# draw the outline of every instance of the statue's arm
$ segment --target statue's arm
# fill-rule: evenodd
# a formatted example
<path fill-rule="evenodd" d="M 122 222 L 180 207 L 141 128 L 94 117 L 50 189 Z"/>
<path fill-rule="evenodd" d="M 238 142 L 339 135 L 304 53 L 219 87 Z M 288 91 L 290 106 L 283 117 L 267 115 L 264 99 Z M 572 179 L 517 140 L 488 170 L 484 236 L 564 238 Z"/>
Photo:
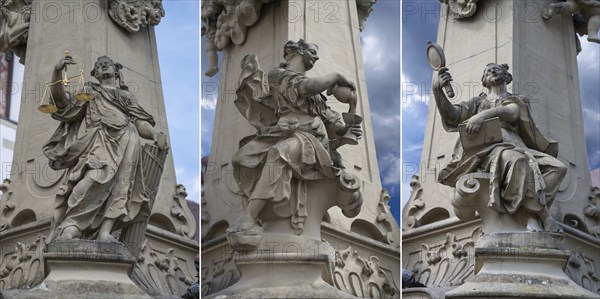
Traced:
<path fill-rule="evenodd" d="M 137 129 L 139 134 L 142 138 L 155 141 L 159 148 L 166 149 L 168 148 L 168 143 L 166 134 L 160 132 L 153 127 L 148 121 L 140 119 L 136 119 L 134 123 Z"/>
<path fill-rule="evenodd" d="M 478 118 L 482 120 L 486 120 L 497 117 L 501 120 L 507 122 L 511 123 L 517 121 L 520 116 L 520 110 L 518 105 L 514 103 L 509 103 L 511 104 L 504 105 L 486 110 L 477 114 L 472 118 Z"/>
<path fill-rule="evenodd" d="M 305 78 L 299 83 L 298 88 L 299 96 L 304 97 L 308 97 L 316 95 L 321 93 L 337 85 L 340 86 L 350 87 L 352 90 L 356 90 L 354 84 L 339 73 L 332 73 L 327 75 L 311 78 Z"/>
<path fill-rule="evenodd" d="M 446 123 L 451 124 L 458 124 L 460 116 L 460 110 L 449 101 L 445 94 L 442 87 L 449 83 L 452 79 L 451 75 L 447 72 L 448 70 L 447 68 L 443 68 L 439 70 L 438 75 L 434 79 L 432 88 L 435 101 L 440 114 L 442 118 Z"/>
<path fill-rule="evenodd" d="M 57 107 L 64 108 L 68 104 L 70 96 L 65 89 L 63 83 L 58 81 L 63 81 L 63 72 L 67 65 L 72 65 L 76 64 L 71 56 L 64 56 L 55 66 L 52 76 L 51 83 L 56 83 L 49 86 L 49 91 Z"/>
<path fill-rule="evenodd" d="M 135 125 L 137 129 L 139 134 L 141 138 L 152 140 L 156 140 L 156 136 L 158 135 L 158 131 L 154 129 L 154 127 L 148 122 L 144 120 L 138 119 L 135 121 Z"/>

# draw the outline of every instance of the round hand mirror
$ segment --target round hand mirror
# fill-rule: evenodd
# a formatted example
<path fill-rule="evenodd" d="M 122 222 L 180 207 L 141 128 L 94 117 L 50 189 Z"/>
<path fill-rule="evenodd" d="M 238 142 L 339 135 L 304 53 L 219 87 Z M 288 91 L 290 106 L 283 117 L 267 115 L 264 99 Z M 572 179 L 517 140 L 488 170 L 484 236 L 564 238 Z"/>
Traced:
<path fill-rule="evenodd" d="M 442 48 L 436 43 L 429 41 L 427 43 L 427 47 L 426 51 L 427 59 L 430 65 L 434 71 L 438 71 L 446 66 L 446 61 L 444 52 Z M 445 84 L 444 88 L 448 96 L 452 99 L 455 95 L 454 92 L 450 84 Z"/>
<path fill-rule="evenodd" d="M 427 44 L 427 48 L 426 52 L 428 61 L 433 70 L 437 71 L 444 67 L 446 63 L 445 56 L 443 49 L 437 44 L 430 41 L 428 41 Z"/>

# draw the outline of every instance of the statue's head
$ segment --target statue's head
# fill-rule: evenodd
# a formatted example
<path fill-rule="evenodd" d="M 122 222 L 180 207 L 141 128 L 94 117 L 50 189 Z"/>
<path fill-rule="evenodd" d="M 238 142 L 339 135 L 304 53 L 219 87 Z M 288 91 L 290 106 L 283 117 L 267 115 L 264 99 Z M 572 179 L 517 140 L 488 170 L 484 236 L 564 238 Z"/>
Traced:
<path fill-rule="evenodd" d="M 91 72 L 92 76 L 99 80 L 103 78 L 108 78 L 112 77 L 119 78 L 119 72 L 121 68 L 122 70 L 122 65 L 113 61 L 112 59 L 106 56 L 100 56 L 95 63 L 94 68 Z"/>
<path fill-rule="evenodd" d="M 513 81 L 512 75 L 508 71 L 509 67 L 506 63 L 501 65 L 494 63 L 489 63 L 486 67 L 484 71 L 481 79 L 483 86 L 489 88 L 493 86 L 498 86 L 502 84 L 509 84 Z"/>
<path fill-rule="evenodd" d="M 301 57 L 306 70 L 312 69 L 315 63 L 319 58 L 317 53 L 318 51 L 318 46 L 313 43 L 306 43 L 302 38 L 298 42 L 290 41 L 287 42 L 284 47 L 284 53 L 283 58 L 288 62 L 295 57 L 299 55 Z"/>

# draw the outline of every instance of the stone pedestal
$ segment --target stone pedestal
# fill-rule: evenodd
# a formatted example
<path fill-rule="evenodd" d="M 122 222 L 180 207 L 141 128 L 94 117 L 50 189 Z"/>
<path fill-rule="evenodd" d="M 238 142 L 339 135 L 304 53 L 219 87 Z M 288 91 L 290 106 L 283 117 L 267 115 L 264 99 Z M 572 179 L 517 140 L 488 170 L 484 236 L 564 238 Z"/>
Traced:
<path fill-rule="evenodd" d="M 500 233 L 484 234 L 479 240 L 475 248 L 476 268 L 481 268 L 474 277 L 470 278 L 461 286 L 447 293 L 445 298 L 600 298 L 600 296 L 590 292 L 575 283 L 564 273 L 563 269 L 566 265 L 570 252 L 563 249 L 563 234 L 541 232 L 537 233 L 527 232 Z"/>
<path fill-rule="evenodd" d="M 212 295 L 207 298 L 217 298 L 221 295 L 225 295 L 229 298 L 357 298 L 347 293 L 343 292 L 332 286 L 333 282 L 332 276 L 335 257 L 335 251 L 329 243 L 308 237 L 278 234 L 266 234 L 260 246 L 255 250 L 247 252 L 235 253 L 234 259 L 242 278 L 234 285 L 222 291 Z"/>
<path fill-rule="evenodd" d="M 99 242 L 87 240 L 71 240 L 73 241 L 52 242 L 47 245 L 47 249 L 44 255 L 45 261 L 45 269 L 48 274 L 45 280 L 39 285 L 30 290 L 6 290 L 2 292 L 2 298 L 32 298 L 63 298 L 67 299 L 84 298 L 152 298 L 138 287 L 129 277 L 136 259 L 131 254 L 128 248 L 123 244 Z"/>

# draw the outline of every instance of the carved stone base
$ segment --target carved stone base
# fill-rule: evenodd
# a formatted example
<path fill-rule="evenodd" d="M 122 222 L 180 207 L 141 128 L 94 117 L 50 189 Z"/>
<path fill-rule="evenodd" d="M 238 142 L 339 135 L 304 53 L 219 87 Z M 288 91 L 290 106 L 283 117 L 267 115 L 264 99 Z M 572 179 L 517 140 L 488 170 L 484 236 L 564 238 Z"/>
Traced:
<path fill-rule="evenodd" d="M 3 290 L 1 299 L 17 298 L 21 299 L 30 298 L 63 298 L 67 299 L 84 298 L 152 298 L 138 287 L 129 277 L 136 259 L 132 256 L 128 248 L 122 244 L 98 242 L 87 240 L 70 240 L 72 241 L 52 242 L 47 245 L 47 250 L 44 255 L 47 277 L 41 284 L 29 290 Z"/>
<path fill-rule="evenodd" d="M 241 277 L 237 283 L 222 291 L 211 295 L 206 298 L 217 298 L 221 295 L 225 295 L 229 298 L 357 298 L 332 286 L 333 277 L 331 276 L 335 255 L 335 250 L 329 243 L 317 240 L 299 236 L 279 234 L 265 234 L 262 241 L 255 250 L 248 252 L 235 253 L 234 258 L 236 265 L 240 271 Z"/>
<path fill-rule="evenodd" d="M 543 232 L 536 233 L 528 232 L 517 232 L 515 233 L 504 233 L 486 234 L 481 237 L 475 249 L 476 263 L 476 268 L 481 268 L 477 274 L 468 280 L 461 286 L 447 293 L 445 298 L 600 298 L 599 296 L 586 290 L 571 280 L 563 270 L 571 253 L 563 249 L 563 235 Z"/>

